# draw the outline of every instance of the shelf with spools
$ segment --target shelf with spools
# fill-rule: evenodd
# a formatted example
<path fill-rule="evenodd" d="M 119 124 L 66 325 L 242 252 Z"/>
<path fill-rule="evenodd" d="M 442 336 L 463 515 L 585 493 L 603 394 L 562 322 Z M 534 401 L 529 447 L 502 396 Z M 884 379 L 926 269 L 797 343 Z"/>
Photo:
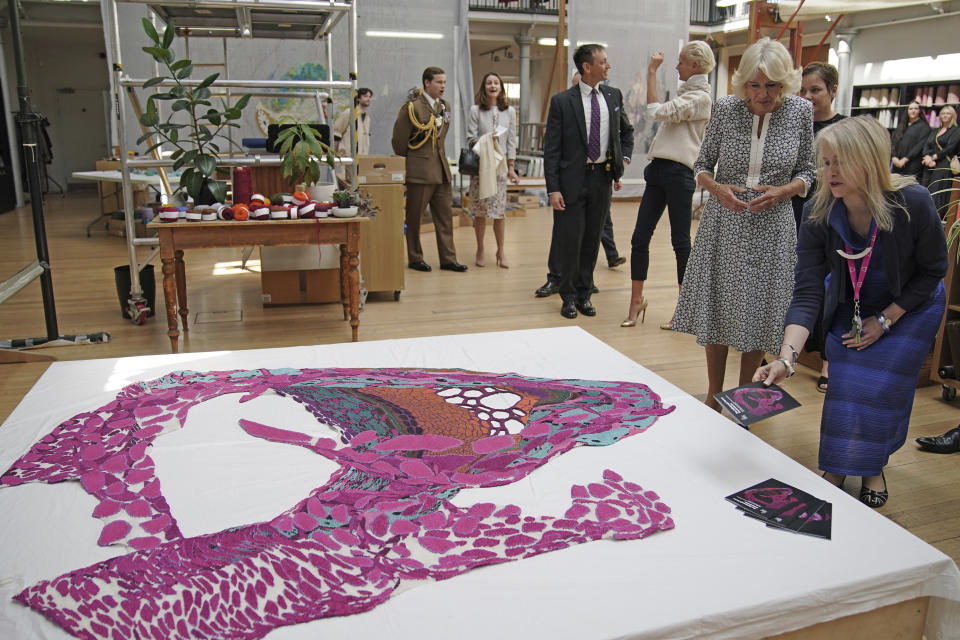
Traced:
<path fill-rule="evenodd" d="M 873 115 L 888 129 L 895 129 L 909 104 L 915 101 L 919 102 L 923 110 L 923 117 L 932 128 L 940 125 L 938 111 L 947 104 L 957 107 L 960 103 L 960 79 L 951 81 L 902 84 L 872 85 L 855 86 L 853 90 L 853 97 L 851 105 L 851 115 Z"/>

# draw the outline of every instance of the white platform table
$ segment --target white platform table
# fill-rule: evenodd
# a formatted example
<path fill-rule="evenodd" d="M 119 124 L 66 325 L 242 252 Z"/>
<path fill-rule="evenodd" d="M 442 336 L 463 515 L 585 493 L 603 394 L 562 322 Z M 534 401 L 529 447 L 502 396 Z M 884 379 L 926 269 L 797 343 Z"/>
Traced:
<path fill-rule="evenodd" d="M 262 350 L 192 353 L 53 363 L 0 429 L 0 470 L 5 470 L 36 441 L 65 419 L 109 402 L 124 385 L 178 370 L 223 370 L 268 367 L 452 367 L 544 377 L 625 380 L 645 383 L 675 410 L 643 433 L 606 447 L 581 447 L 562 455 L 511 486 L 462 492 L 454 501 L 465 506 L 480 501 L 517 504 L 530 514 L 562 514 L 569 504 L 569 486 L 598 480 L 605 468 L 658 493 L 672 509 L 677 528 L 635 541 L 601 541 L 468 572 L 449 580 L 414 586 L 367 613 L 275 629 L 268 640 L 339 638 L 381 640 L 385 638 L 456 639 L 760 638 L 930 595 L 925 634 L 929 640 L 960 637 L 960 573 L 950 558 L 833 486 L 671 384 L 580 329 L 562 328 Z M 233 426 L 239 416 L 274 424 L 304 420 L 302 408 L 279 417 L 275 405 L 237 407 L 234 398 L 219 398 L 216 406 L 196 408 L 182 431 L 159 437 L 152 450 L 166 499 L 186 536 L 272 517 L 324 482 L 332 469 L 305 450 L 254 439 Z M 10 599 L 28 585 L 122 553 L 123 549 L 97 547 L 101 523 L 90 515 L 96 502 L 76 482 L 57 485 L 28 484 L 0 491 L 0 638 L 57 640 L 68 636 L 45 618 Z M 826 540 L 769 529 L 743 516 L 722 497 L 773 476 L 833 503 L 833 538 Z"/>

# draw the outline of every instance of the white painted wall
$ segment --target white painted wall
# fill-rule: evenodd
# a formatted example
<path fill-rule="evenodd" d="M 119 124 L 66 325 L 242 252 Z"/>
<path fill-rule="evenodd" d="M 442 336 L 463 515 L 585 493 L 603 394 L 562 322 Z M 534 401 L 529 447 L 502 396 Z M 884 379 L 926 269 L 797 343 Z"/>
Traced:
<path fill-rule="evenodd" d="M 960 78 L 960 33 L 960 16 L 949 16 L 921 21 L 859 30 L 851 45 L 851 64 L 854 70 L 852 84 L 888 84 L 954 80 Z"/>
<path fill-rule="evenodd" d="M 24 27 L 22 31 L 27 73 L 27 81 L 35 109 L 50 120 L 51 126 L 47 129 L 53 144 L 53 162 L 47 167 L 49 175 L 64 187 L 71 171 L 94 170 L 89 161 L 92 145 L 94 157 L 102 157 L 107 148 L 106 122 L 101 101 L 95 98 L 107 90 L 108 84 L 106 63 L 100 56 L 105 50 L 102 31 L 88 28 L 37 27 Z M 73 96 L 82 95 L 88 96 L 90 105 L 87 109 L 95 108 L 98 114 L 82 119 L 75 117 L 60 118 L 60 110 L 69 104 L 75 107 L 75 100 L 64 100 L 70 90 L 78 92 Z M 8 28 L 3 39 L 12 108 L 17 109 L 17 79 L 11 39 Z M 76 131 L 66 131 L 70 124 L 82 121 L 88 129 L 82 147 L 68 142 L 77 139 Z"/>

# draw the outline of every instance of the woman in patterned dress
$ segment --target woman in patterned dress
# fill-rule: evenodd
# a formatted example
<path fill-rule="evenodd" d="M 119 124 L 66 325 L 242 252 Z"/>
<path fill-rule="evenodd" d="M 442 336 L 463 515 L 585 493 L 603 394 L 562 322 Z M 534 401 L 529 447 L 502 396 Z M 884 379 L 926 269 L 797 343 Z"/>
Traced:
<path fill-rule="evenodd" d="M 484 239 L 487 218 L 492 219 L 497 246 L 496 261 L 500 268 L 509 268 L 503 251 L 507 181 L 517 184 L 519 180 L 515 170 L 515 160 L 518 143 L 516 111 L 508 104 L 504 86 L 499 75 L 489 71 L 481 82 L 475 97 L 475 103 L 470 110 L 467 128 L 467 144 L 472 147 L 482 135 L 493 132 L 500 126 L 506 127 L 506 133 L 496 139 L 507 159 L 507 175 L 497 175 L 497 193 L 492 197 L 480 199 L 480 176 L 471 176 L 468 214 L 473 221 L 477 244 L 476 264 L 479 268 L 485 266 Z"/>
<path fill-rule="evenodd" d="M 800 87 L 801 69 L 793 69 L 790 55 L 781 43 L 764 38 L 747 48 L 733 77 L 734 95 L 719 99 L 714 107 L 694 170 L 698 184 L 712 194 L 701 219 L 683 281 L 674 324 L 677 331 L 695 334 L 699 344 L 705 345 L 708 382 L 706 405 L 720 411 L 714 395 L 722 391 L 728 350 L 732 347 L 741 352 L 740 384 L 750 382 L 766 351 L 777 352 L 782 341 L 783 323 L 793 285 L 796 238 L 791 196 L 805 195 L 813 179 L 813 124 L 811 103 L 795 95 Z"/>
<path fill-rule="evenodd" d="M 929 193 L 911 177 L 891 173 L 889 133 L 873 117 L 863 116 L 840 121 L 817 136 L 817 157 L 822 176 L 812 200 L 806 205 L 798 242 L 796 283 L 785 322 L 784 340 L 777 360 L 757 370 L 754 379 L 771 385 L 789 377 L 796 359 L 796 348 L 805 341 L 822 307 L 831 376 L 823 405 L 818 465 L 829 482 L 841 487 L 848 474 L 862 477 L 859 499 L 872 508 L 883 506 L 888 496 L 883 470 L 890 456 L 905 443 L 917 378 L 923 361 L 931 346 L 945 309 L 944 276 L 948 267 L 947 247 L 941 222 Z M 822 283 L 828 271 L 832 275 L 826 291 Z"/>

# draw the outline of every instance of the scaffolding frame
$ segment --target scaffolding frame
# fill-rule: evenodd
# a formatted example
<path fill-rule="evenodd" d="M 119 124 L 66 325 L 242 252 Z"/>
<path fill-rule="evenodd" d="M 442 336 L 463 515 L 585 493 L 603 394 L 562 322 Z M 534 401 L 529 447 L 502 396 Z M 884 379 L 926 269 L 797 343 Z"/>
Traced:
<path fill-rule="evenodd" d="M 218 78 L 210 87 L 225 90 L 229 94 L 229 89 L 251 89 L 250 94 L 259 97 L 314 98 L 322 115 L 322 101 L 330 96 L 322 91 L 345 90 L 351 92 L 351 102 L 358 86 L 357 0 L 164 0 L 158 3 L 147 0 L 110 0 L 104 31 L 112 55 L 113 105 L 117 122 L 123 206 L 131 279 L 127 307 L 132 323 L 143 324 L 149 312 L 140 281 L 140 269 L 156 254 L 157 238 L 136 238 L 130 169 L 172 167 L 174 161 L 167 159 L 129 159 L 127 131 L 129 105 L 121 96 L 129 88 L 140 88 L 147 79 L 130 77 L 123 72 L 117 5 L 122 3 L 147 5 L 156 17 L 175 28 L 178 35 L 193 37 L 288 39 L 323 41 L 327 67 L 327 79 L 318 81 L 297 81 Z M 348 80 L 334 81 L 333 76 L 331 31 L 345 16 L 348 21 Z M 218 158 L 218 167 L 261 166 L 280 166 L 280 157 L 256 156 L 231 156 Z M 345 165 L 348 183 L 357 186 L 356 164 L 357 148 L 355 121 L 349 119 L 350 157 L 337 157 L 337 163 Z M 149 246 L 155 248 L 141 265 L 138 261 L 137 246 Z M 154 86 L 162 87 L 175 84 L 172 79 Z M 181 82 L 186 85 L 199 84 L 199 80 Z"/>

